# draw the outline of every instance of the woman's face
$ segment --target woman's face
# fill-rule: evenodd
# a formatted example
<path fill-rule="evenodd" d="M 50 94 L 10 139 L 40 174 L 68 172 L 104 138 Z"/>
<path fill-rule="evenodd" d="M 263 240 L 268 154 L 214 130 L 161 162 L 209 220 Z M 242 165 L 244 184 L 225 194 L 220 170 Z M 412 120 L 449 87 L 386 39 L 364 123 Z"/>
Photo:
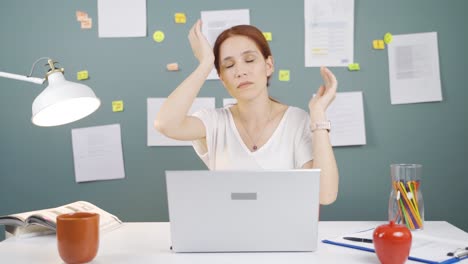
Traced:
<path fill-rule="evenodd" d="M 225 40 L 220 47 L 220 78 L 230 95 L 239 100 L 250 100 L 262 93 L 267 93 L 267 77 L 271 75 L 273 71 L 273 64 L 271 56 L 265 60 L 261 52 L 254 41 L 244 36 L 234 36 Z"/>

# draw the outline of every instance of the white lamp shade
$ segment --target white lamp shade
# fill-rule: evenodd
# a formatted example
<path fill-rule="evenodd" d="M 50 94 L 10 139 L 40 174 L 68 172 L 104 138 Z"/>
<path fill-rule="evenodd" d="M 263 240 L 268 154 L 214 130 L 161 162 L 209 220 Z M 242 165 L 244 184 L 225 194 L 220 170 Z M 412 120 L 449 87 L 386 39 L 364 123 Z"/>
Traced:
<path fill-rule="evenodd" d="M 32 105 L 32 121 L 34 125 L 47 127 L 67 124 L 85 117 L 92 113 L 100 107 L 100 101 L 89 87 L 85 85 L 67 81 L 61 72 L 56 72 L 48 75 L 48 81 L 49 85 L 37 96 Z"/>

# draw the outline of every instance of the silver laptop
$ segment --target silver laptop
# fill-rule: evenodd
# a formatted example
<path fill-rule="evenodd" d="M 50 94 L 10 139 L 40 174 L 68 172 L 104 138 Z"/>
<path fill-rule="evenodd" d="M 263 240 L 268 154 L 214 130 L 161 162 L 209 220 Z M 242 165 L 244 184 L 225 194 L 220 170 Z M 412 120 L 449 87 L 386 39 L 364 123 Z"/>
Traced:
<path fill-rule="evenodd" d="M 166 171 L 167 192 L 172 244 L 173 252 L 237 252 L 260 251 L 314 251 L 317 247 L 317 235 L 319 208 L 319 194 L 320 172 L 319 168 L 308 170 L 260 171 Z"/>

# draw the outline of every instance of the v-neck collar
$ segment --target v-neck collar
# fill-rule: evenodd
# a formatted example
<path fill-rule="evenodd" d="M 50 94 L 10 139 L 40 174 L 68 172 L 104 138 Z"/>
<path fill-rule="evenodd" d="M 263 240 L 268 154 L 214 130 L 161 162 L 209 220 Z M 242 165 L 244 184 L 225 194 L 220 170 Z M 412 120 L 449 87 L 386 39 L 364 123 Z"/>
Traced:
<path fill-rule="evenodd" d="M 228 108 L 227 109 L 230 123 L 238 140 L 240 144 L 246 152 L 250 155 L 256 155 L 257 153 L 261 153 L 266 148 L 270 145 L 272 140 L 278 132 L 283 125 L 285 121 L 286 117 L 289 112 L 290 108 L 290 106 L 288 106 L 280 121 L 272 134 L 268 139 L 267 142 L 255 151 L 251 151 L 247 146 L 240 135 L 239 131 L 235 123 L 230 109 L 232 106 Z"/>

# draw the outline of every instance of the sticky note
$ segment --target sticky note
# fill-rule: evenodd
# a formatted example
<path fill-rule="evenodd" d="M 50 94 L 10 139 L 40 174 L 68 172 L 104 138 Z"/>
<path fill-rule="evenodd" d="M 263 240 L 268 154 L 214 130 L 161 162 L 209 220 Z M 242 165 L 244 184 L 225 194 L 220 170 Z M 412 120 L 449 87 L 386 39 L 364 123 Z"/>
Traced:
<path fill-rule="evenodd" d="M 80 11 L 76 11 L 76 17 L 77 21 L 81 22 L 82 21 L 83 21 L 88 18 L 88 14 L 86 12 Z"/>
<path fill-rule="evenodd" d="M 392 40 L 392 34 L 388 32 L 384 35 L 384 40 L 385 44 L 389 44 Z"/>
<path fill-rule="evenodd" d="M 115 112 L 122 112 L 124 108 L 124 105 L 122 100 L 118 101 L 113 101 L 112 104 L 112 111 Z"/>
<path fill-rule="evenodd" d="M 381 50 L 385 49 L 385 47 L 384 40 L 373 40 L 373 49 L 376 49 Z"/>
<path fill-rule="evenodd" d="M 77 72 L 77 80 L 84 80 L 88 79 L 88 71 L 86 70 L 81 71 Z"/>
<path fill-rule="evenodd" d="M 85 20 L 81 21 L 81 29 L 91 29 L 92 27 L 92 19 L 90 18 L 86 18 L 88 19 L 83 19 Z"/>
<path fill-rule="evenodd" d="M 155 31 L 153 35 L 153 37 L 154 41 L 158 42 L 162 42 L 164 40 L 165 36 L 163 32 L 161 31 Z"/>
<path fill-rule="evenodd" d="M 268 41 L 272 41 L 272 33 L 270 32 L 263 32 L 263 34 L 266 40 Z"/>
<path fill-rule="evenodd" d="M 177 71 L 179 70 L 178 63 L 170 63 L 166 65 L 167 70 L 170 71 Z"/>
<path fill-rule="evenodd" d="M 353 63 L 348 65 L 348 69 L 351 71 L 358 71 L 360 70 L 360 66 L 359 63 Z"/>
<path fill-rule="evenodd" d="M 288 70 L 279 70 L 279 80 L 282 81 L 289 81 L 290 79 L 290 71 Z"/>
<path fill-rule="evenodd" d="M 180 24 L 185 24 L 186 22 L 186 17 L 185 13 L 175 13 L 174 17 L 175 21 L 175 23 Z"/>

